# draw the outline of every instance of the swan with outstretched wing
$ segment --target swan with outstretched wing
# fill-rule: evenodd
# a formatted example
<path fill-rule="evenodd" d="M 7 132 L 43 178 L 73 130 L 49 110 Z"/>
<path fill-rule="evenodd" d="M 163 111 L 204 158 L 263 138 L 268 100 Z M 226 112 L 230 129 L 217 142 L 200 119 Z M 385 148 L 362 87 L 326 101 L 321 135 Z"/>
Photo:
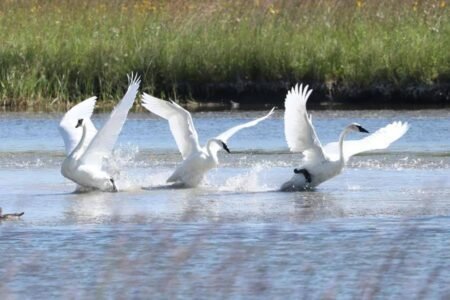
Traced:
<path fill-rule="evenodd" d="M 63 162 L 61 169 L 62 175 L 78 184 L 79 186 L 90 189 L 98 189 L 104 191 L 118 191 L 113 178 L 105 171 L 102 168 L 104 159 L 109 157 L 125 122 L 129 111 L 132 106 L 137 94 L 140 82 L 139 76 L 128 76 L 129 82 L 128 90 L 125 95 L 115 108 L 106 122 L 101 129 L 97 132 L 94 126 L 90 120 L 95 104 L 95 97 L 86 100 L 69 110 L 63 118 L 60 124 L 60 130 L 65 142 L 66 150 L 69 154 Z"/>
<path fill-rule="evenodd" d="M 249 122 L 233 127 L 214 138 L 208 140 L 205 147 L 201 147 L 198 140 L 198 136 L 190 113 L 175 102 L 162 100 L 144 93 L 142 100 L 142 105 L 151 112 L 169 121 L 170 129 L 183 159 L 182 163 L 178 166 L 174 172 L 167 180 L 168 183 L 173 183 L 178 186 L 183 187 L 194 187 L 201 183 L 204 176 L 209 170 L 218 166 L 218 159 L 217 155 L 218 151 L 223 150 L 230 152 L 226 143 L 235 134 L 242 129 L 254 126 L 266 119 L 273 113 L 274 109 L 264 116 Z"/>
<path fill-rule="evenodd" d="M 294 173 L 293 177 L 282 185 L 281 191 L 293 191 L 311 189 L 341 173 L 347 161 L 352 156 L 363 152 L 384 149 L 400 138 L 408 131 L 409 127 L 408 123 L 404 122 L 394 122 L 380 129 L 363 139 L 357 140 L 344 141 L 347 134 L 353 131 L 357 132 L 368 133 L 360 124 L 353 123 L 345 127 L 340 136 L 338 141 L 322 146 L 313 127 L 311 116 L 307 114 L 306 103 L 312 91 L 312 90 L 297 84 L 288 93 L 285 100 L 285 137 L 290 150 L 293 152 L 298 152 L 304 155 L 302 165 L 298 168 L 294 169 Z"/>

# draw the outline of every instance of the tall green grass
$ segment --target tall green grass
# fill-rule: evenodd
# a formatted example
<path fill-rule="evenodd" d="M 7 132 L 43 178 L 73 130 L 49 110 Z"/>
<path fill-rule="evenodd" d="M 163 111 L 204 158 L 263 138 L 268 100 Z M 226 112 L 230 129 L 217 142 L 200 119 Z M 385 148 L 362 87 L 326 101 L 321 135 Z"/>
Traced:
<path fill-rule="evenodd" d="M 239 0 L 181 1 L 69 0 L 25 1 L 5 0 L 0 3 L 0 98 L 5 106 L 15 106 L 41 104 L 63 104 L 96 94 L 103 100 L 116 99 L 122 95 L 127 84 L 125 75 L 131 71 L 138 72 L 142 77 L 143 91 L 154 93 L 159 96 L 189 98 L 193 90 L 203 86 L 225 83 L 238 85 L 242 82 L 288 82 L 303 81 L 367 87 L 385 82 L 400 87 L 413 84 L 428 85 L 450 81 L 450 15 L 447 1 L 438 0 L 418 1 L 407 0 L 355 1 L 313 1 Z"/>

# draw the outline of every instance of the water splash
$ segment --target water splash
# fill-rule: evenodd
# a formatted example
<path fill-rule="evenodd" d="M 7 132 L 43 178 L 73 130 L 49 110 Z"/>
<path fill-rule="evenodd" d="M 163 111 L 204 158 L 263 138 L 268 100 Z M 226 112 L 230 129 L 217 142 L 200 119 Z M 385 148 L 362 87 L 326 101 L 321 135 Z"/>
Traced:
<path fill-rule="evenodd" d="M 218 186 L 218 191 L 224 192 L 228 191 L 237 192 L 259 192 L 272 190 L 275 188 L 270 187 L 266 184 L 262 183 L 261 175 L 273 167 L 270 162 L 261 162 L 252 166 L 247 172 L 228 178 L 223 185 Z"/>
<path fill-rule="evenodd" d="M 139 147 L 131 144 L 123 145 L 116 148 L 113 152 L 111 158 L 108 159 L 106 163 L 106 170 L 114 177 L 120 176 L 121 171 L 133 162 L 136 161 L 136 157 L 139 152 Z"/>

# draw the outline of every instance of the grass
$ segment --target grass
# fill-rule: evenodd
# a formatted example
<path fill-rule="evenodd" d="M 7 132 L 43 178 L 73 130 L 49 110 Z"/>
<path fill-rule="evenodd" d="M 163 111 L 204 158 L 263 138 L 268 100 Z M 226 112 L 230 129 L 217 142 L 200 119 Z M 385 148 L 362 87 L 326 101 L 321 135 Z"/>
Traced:
<path fill-rule="evenodd" d="M 276 82 L 287 88 L 294 82 L 301 81 L 327 86 L 339 85 L 366 88 L 385 83 L 398 88 L 410 86 L 430 86 L 450 82 L 450 15 L 447 1 L 439 0 L 361 1 L 278 1 L 274 0 L 236 1 L 214 0 L 207 1 L 119 0 L 75 0 L 21 1 L 7 0 L 0 2 L 0 98 L 4 107 L 21 107 L 39 105 L 65 105 L 96 94 L 104 102 L 120 98 L 126 88 L 126 74 L 134 70 L 142 76 L 142 90 L 162 97 L 181 98 L 205 98 L 216 93 L 220 85 L 227 84 L 239 91 L 249 82 L 261 85 Z"/>

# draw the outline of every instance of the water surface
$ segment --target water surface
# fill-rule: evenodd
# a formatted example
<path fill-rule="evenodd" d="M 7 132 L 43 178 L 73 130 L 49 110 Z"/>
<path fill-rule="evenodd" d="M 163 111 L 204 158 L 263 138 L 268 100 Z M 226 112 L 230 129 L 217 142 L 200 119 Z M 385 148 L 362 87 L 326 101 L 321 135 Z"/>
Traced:
<path fill-rule="evenodd" d="M 232 154 L 220 153 L 221 167 L 209 173 L 202 185 L 194 189 L 159 189 L 181 159 L 166 122 L 147 113 L 131 115 L 124 128 L 110 167 L 122 192 L 73 194 L 74 184 L 60 176 L 59 169 L 64 156 L 62 140 L 57 130 L 61 114 L 1 113 L 0 120 L 0 205 L 5 211 L 26 211 L 22 221 L 0 223 L 0 294 L 12 299 L 21 298 L 75 297 L 80 298 L 117 297 L 208 298 L 220 296 L 230 298 L 367 298 L 430 297 L 445 298 L 450 296 L 450 172 L 450 110 L 425 110 L 421 111 L 313 111 L 313 120 L 323 144 L 336 140 L 342 127 L 357 121 L 371 132 L 395 120 L 409 121 L 411 130 L 388 149 L 353 157 L 344 173 L 318 187 L 315 192 L 281 193 L 276 190 L 291 174 L 301 157 L 289 153 L 283 135 L 282 112 L 250 129 L 243 130 L 228 142 Z M 262 115 L 262 111 L 194 112 L 193 118 L 202 143 L 232 126 Z M 94 122 L 100 127 L 106 115 L 95 115 Z M 351 138 L 363 138 L 362 134 L 354 133 Z"/>

